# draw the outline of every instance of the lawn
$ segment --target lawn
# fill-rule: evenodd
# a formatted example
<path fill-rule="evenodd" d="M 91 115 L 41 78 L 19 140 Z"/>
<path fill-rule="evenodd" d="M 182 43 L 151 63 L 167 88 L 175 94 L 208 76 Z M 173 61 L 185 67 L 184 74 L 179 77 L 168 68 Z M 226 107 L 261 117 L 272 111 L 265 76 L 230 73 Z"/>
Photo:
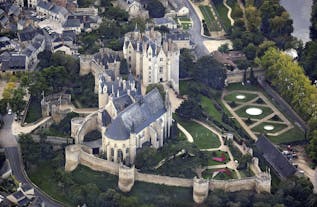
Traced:
<path fill-rule="evenodd" d="M 231 23 L 228 17 L 227 18 L 228 10 L 223 4 L 223 0 L 213 0 L 212 2 L 213 4 L 219 19 L 220 19 L 222 25 L 226 32 L 227 31 L 228 31 L 231 26 Z"/>
<path fill-rule="evenodd" d="M 216 135 L 206 128 L 195 122 L 191 121 L 180 120 L 180 124 L 193 136 L 194 142 L 200 149 L 203 149 L 216 148 L 220 147 L 221 144 L 219 139 L 217 135 Z"/>
<path fill-rule="evenodd" d="M 305 135 L 303 131 L 298 127 L 295 125 L 294 124 L 294 128 L 291 129 L 278 136 L 268 136 L 268 137 L 273 143 L 278 144 L 285 144 L 300 141 L 304 141 L 305 139 Z"/>
<path fill-rule="evenodd" d="M 230 93 L 224 97 L 224 101 L 225 100 L 229 102 L 235 101 L 236 102 L 244 102 L 242 103 L 250 101 L 258 96 L 257 94 L 249 93 L 243 93 L 235 91 L 234 91 Z M 237 99 L 238 94 L 239 95 L 243 95 L 246 97 L 243 99 Z"/>
<path fill-rule="evenodd" d="M 250 129 L 255 132 L 264 133 L 275 133 L 280 131 L 281 130 L 282 130 L 288 126 L 285 124 L 275 123 L 269 122 L 265 122 L 263 123 L 262 123 L 258 125 L 257 124 L 254 128 Z M 264 125 L 265 127 L 266 125 L 270 125 L 274 126 L 274 129 L 269 131 L 264 129 Z"/>
<path fill-rule="evenodd" d="M 199 8 L 201 11 L 204 17 L 204 19 L 208 27 L 209 31 L 220 31 L 221 29 L 214 17 L 209 6 L 205 5 L 200 5 Z"/>
<path fill-rule="evenodd" d="M 31 98 L 31 101 L 26 115 L 25 122 L 28 123 L 32 123 L 42 118 L 42 114 L 40 100 L 36 98 Z"/>
<path fill-rule="evenodd" d="M 250 118 L 248 117 L 255 119 L 260 119 L 264 118 L 269 115 L 273 113 L 273 111 L 270 107 L 258 106 L 247 105 L 245 106 L 244 106 L 235 111 L 235 112 L 239 117 Z M 250 115 L 246 113 L 246 110 L 249 108 L 258 108 L 262 110 L 262 114 L 258 115 Z"/>
<path fill-rule="evenodd" d="M 230 176 L 225 173 L 219 173 L 212 179 L 221 180 L 226 180 L 233 179 L 237 178 L 236 174 L 234 170 L 229 169 L 231 173 L 231 175 Z M 220 169 L 209 169 L 205 170 L 202 174 L 203 178 L 212 178 L 212 175 L 214 171 L 218 170 Z"/>
<path fill-rule="evenodd" d="M 213 103 L 209 98 L 205 96 L 201 96 L 201 105 L 204 111 L 208 113 L 208 115 L 212 117 L 215 120 L 219 122 L 222 122 L 222 114 L 219 110 L 218 111 L 215 107 Z"/>
<path fill-rule="evenodd" d="M 208 160 L 208 166 L 217 165 L 225 164 L 226 163 L 230 161 L 230 158 L 228 153 L 226 152 L 225 152 L 218 150 L 216 151 L 208 152 L 204 152 L 207 154 Z M 226 158 L 224 162 L 218 162 L 212 159 L 214 157 L 222 157 L 222 156 L 223 152 L 224 154 Z"/>

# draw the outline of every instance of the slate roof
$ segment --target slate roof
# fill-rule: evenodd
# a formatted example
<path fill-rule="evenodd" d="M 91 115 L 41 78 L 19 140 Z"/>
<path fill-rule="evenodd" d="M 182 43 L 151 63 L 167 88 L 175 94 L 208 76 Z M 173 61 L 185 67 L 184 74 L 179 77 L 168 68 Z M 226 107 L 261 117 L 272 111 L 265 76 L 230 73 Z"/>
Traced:
<path fill-rule="evenodd" d="M 117 111 L 120 112 L 124 110 L 124 109 L 133 103 L 133 102 L 129 95 L 127 94 L 124 95 L 113 99 L 113 103 Z"/>
<path fill-rule="evenodd" d="M 166 111 L 162 98 L 157 88 L 155 88 L 143 97 L 142 101 L 137 102 L 131 105 L 121 112 L 118 115 L 109 126 L 106 131 L 106 136 L 111 139 L 118 140 L 124 140 L 129 139 L 131 131 L 132 132 L 138 133 L 148 126 L 158 118 L 163 115 Z"/>
<path fill-rule="evenodd" d="M 270 141 L 263 135 L 261 135 L 258 139 L 255 144 L 258 149 L 262 154 L 263 152 L 263 156 L 266 160 L 273 168 L 278 174 L 281 178 L 285 178 L 290 176 L 294 174 L 296 171 L 295 167 L 290 163 L 287 159 Z"/>
<path fill-rule="evenodd" d="M 153 18 L 154 23 L 155 25 L 168 24 L 169 23 L 176 24 L 175 21 L 169 18 L 161 17 L 163 18 Z"/>
<path fill-rule="evenodd" d="M 80 27 L 81 23 L 79 19 L 70 19 L 68 18 L 64 25 L 64 27 Z"/>
<path fill-rule="evenodd" d="M 32 189 L 34 188 L 29 184 L 27 183 L 24 183 L 23 185 L 22 183 L 21 189 L 25 192 Z"/>
<path fill-rule="evenodd" d="M 21 192 L 23 191 L 19 191 L 15 192 L 11 195 L 14 197 L 18 200 L 24 197 L 25 197 L 23 193 Z"/>
<path fill-rule="evenodd" d="M 107 111 L 105 109 L 102 113 L 102 120 L 103 126 L 106 126 L 111 123 L 111 117 Z"/>
<path fill-rule="evenodd" d="M 22 54 L 15 54 L 5 53 L 7 52 L 0 54 L 0 61 L 2 64 L 2 70 L 10 70 L 25 69 L 26 63 L 26 56 Z"/>
<path fill-rule="evenodd" d="M 31 27 L 28 27 L 28 28 L 18 33 L 18 37 L 20 41 L 24 42 L 25 41 L 30 41 L 38 34 L 44 35 L 43 34 L 43 32 L 41 30 L 35 29 Z"/>

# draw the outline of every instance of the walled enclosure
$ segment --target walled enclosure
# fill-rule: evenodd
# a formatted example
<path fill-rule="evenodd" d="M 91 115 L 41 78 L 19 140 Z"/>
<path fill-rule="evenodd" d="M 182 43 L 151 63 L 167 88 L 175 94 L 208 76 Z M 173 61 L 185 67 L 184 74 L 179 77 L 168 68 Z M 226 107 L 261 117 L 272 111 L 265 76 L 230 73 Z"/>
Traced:
<path fill-rule="evenodd" d="M 113 162 L 96 157 L 89 153 L 89 148 L 78 144 L 70 145 L 65 148 L 66 163 L 65 164 L 65 171 L 70 172 L 74 170 L 80 164 L 88 167 L 95 171 L 106 172 L 114 175 L 118 175 L 118 188 L 124 192 L 128 192 L 132 189 L 135 180 L 145 182 L 157 184 L 162 184 L 170 186 L 185 187 L 193 187 L 193 198 L 196 203 L 202 203 L 208 195 L 209 190 L 221 189 L 227 192 L 231 192 L 243 190 L 254 190 L 259 193 L 262 192 L 270 192 L 271 188 L 271 177 L 269 172 L 261 172 L 259 166 L 252 166 L 258 164 L 257 159 L 253 159 L 251 164 L 251 169 L 256 169 L 256 176 L 240 179 L 225 180 L 203 179 L 189 179 L 173 177 L 139 173 L 138 170 L 133 167 L 130 168 Z"/>

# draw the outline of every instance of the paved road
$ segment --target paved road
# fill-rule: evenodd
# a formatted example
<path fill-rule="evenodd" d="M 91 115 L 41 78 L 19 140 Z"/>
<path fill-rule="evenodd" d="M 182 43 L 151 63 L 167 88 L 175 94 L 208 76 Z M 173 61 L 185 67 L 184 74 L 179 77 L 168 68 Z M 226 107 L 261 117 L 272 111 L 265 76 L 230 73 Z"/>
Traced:
<path fill-rule="evenodd" d="M 193 22 L 192 27 L 189 31 L 189 32 L 191 36 L 191 40 L 196 44 L 195 51 L 198 58 L 209 54 L 209 53 L 206 47 L 204 46 L 203 41 L 208 40 L 208 39 L 202 36 L 201 35 L 201 25 L 200 20 L 194 9 L 189 1 L 191 0 L 184 0 L 185 4 L 189 9 L 190 16 Z"/>
<path fill-rule="evenodd" d="M 5 151 L 6 157 L 9 161 L 12 171 L 12 173 L 18 181 L 23 183 L 27 183 L 33 186 L 35 190 L 35 195 L 39 197 L 45 204 L 45 206 L 50 207 L 62 207 L 62 205 L 58 203 L 53 200 L 48 196 L 42 192 L 39 188 L 32 183 L 27 176 L 23 168 L 23 164 L 19 151 L 18 145 L 16 139 L 16 138 L 12 133 L 11 126 L 13 122 L 13 116 L 11 115 L 5 115 L 4 118 L 5 125 L 4 126 L 0 131 L 0 142 L 1 146 L 5 148 Z"/>

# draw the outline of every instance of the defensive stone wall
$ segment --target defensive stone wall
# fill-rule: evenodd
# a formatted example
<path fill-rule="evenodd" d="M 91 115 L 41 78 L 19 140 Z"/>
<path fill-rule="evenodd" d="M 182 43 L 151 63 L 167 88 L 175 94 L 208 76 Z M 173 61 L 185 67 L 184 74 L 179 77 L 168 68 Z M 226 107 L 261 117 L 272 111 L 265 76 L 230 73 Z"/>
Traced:
<path fill-rule="evenodd" d="M 94 112 L 83 119 L 77 118 L 72 119 L 71 124 L 71 136 L 75 139 L 75 143 L 78 144 L 79 144 L 83 143 L 84 139 L 84 136 L 91 131 L 96 130 L 94 129 L 102 130 L 99 128 L 98 121 L 98 112 Z"/>
<path fill-rule="evenodd" d="M 96 157 L 90 153 L 88 148 L 82 145 L 76 144 L 74 145 L 70 145 L 65 148 L 66 163 L 65 164 L 65 171 L 72 171 L 80 164 L 84 165 L 96 171 L 105 172 L 119 176 L 118 185 L 119 189 L 125 192 L 129 192 L 133 187 L 135 180 L 143 182 L 172 186 L 183 187 L 193 187 L 193 198 L 196 203 L 202 203 L 207 198 L 209 190 L 213 191 L 216 189 L 221 189 L 227 192 L 231 192 L 245 190 L 256 190 L 258 193 L 263 192 L 270 192 L 271 186 L 271 177 L 269 172 L 259 172 L 256 176 L 247 178 L 239 179 L 225 180 L 203 179 L 193 178 L 195 179 L 189 179 L 157 175 L 140 173 L 134 167 L 120 166 L 119 164 Z M 257 162 L 252 163 L 257 165 Z"/>

